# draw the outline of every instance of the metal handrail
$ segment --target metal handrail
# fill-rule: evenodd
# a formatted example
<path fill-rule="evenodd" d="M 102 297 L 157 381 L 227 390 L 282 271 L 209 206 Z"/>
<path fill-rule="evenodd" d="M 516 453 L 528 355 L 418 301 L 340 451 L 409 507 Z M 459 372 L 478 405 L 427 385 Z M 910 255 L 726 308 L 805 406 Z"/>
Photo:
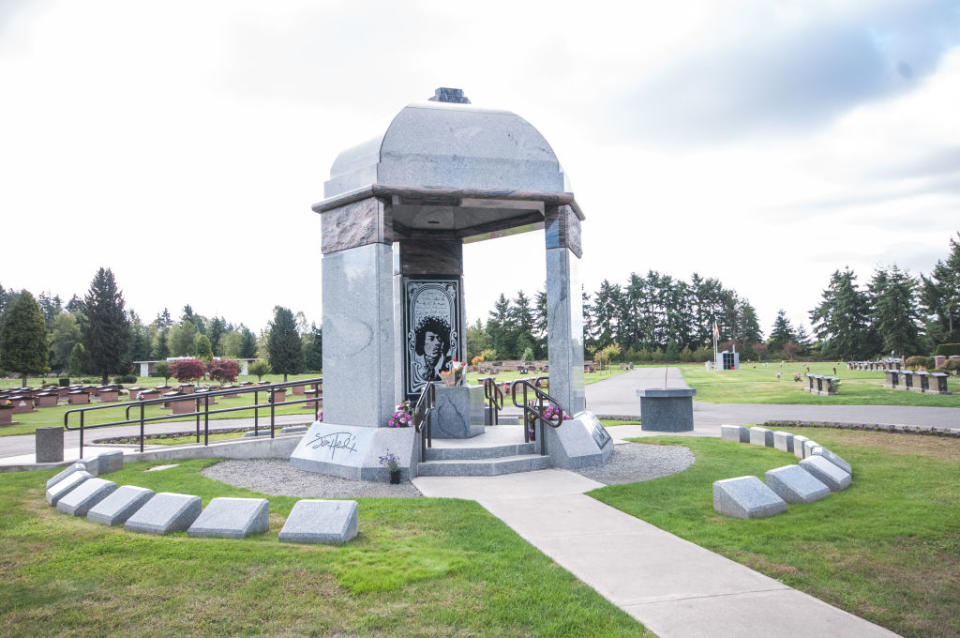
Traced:
<path fill-rule="evenodd" d="M 535 380 L 521 379 L 513 382 L 511 386 L 511 396 L 514 406 L 523 409 L 523 425 L 525 442 L 530 442 L 531 438 L 540 441 L 540 454 L 547 455 L 546 442 L 542 429 L 545 424 L 556 429 L 562 425 L 564 418 L 564 413 L 558 402 L 539 387 L 538 383 L 542 378 Z M 550 417 L 546 416 L 546 409 L 552 406 L 555 413 Z M 517 398 L 518 387 L 522 389 L 522 402 L 518 403 Z M 537 424 L 540 424 L 540 432 L 538 437 L 536 429 Z M 528 398 L 528 390 L 533 393 L 533 398 Z M 531 432 L 529 425 L 533 425 L 533 431 Z"/>
<path fill-rule="evenodd" d="M 477 380 L 483 383 L 484 391 L 484 395 L 487 402 L 487 412 L 489 416 L 488 425 L 499 425 L 499 412 L 504 408 L 504 393 L 500 386 L 496 381 L 495 377 L 491 377 L 481 378 Z"/>
<path fill-rule="evenodd" d="M 423 388 L 416 404 L 413 409 L 413 427 L 420 436 L 421 444 L 421 461 L 424 460 L 426 449 L 432 446 L 432 418 L 433 410 L 436 404 L 436 387 L 433 382 L 427 381 Z M 424 429 L 426 433 L 424 436 Z"/>
<path fill-rule="evenodd" d="M 196 416 L 196 441 L 200 443 L 200 421 L 203 416 L 204 445 L 209 445 L 209 415 L 250 410 L 255 410 L 254 433 L 259 435 L 259 409 L 270 408 L 270 437 L 275 438 L 275 412 L 274 391 L 300 385 L 313 386 L 318 396 L 312 398 L 290 401 L 285 400 L 281 402 L 285 405 L 292 405 L 313 403 L 318 406 L 321 399 L 322 377 L 296 381 L 281 382 L 276 384 L 256 385 L 187 394 L 180 394 L 170 397 L 69 409 L 64 414 L 64 429 L 69 430 L 79 430 L 79 456 L 83 459 L 84 435 L 85 430 L 122 425 L 140 424 L 140 451 L 144 452 L 145 424 L 154 422 L 176 420 L 182 420 L 186 417 Z M 173 401 L 190 401 L 195 401 L 196 409 L 192 412 L 146 417 L 144 413 L 147 406 L 160 405 Z M 210 397 L 254 393 L 254 405 L 214 409 L 209 408 Z M 85 414 L 91 411 L 124 408 L 126 419 L 122 421 L 115 421 L 89 425 L 85 424 Z M 260 404 L 258 396 L 260 392 L 269 392 L 269 402 Z M 79 413 L 80 424 L 70 426 L 70 416 L 74 413 Z M 139 407 L 139 418 L 130 419 L 130 409 Z"/>

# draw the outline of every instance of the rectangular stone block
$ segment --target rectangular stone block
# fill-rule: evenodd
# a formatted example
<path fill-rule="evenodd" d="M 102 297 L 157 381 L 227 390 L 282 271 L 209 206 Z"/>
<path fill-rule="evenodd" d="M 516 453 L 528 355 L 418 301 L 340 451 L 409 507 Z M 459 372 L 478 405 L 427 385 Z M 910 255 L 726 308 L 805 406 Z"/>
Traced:
<path fill-rule="evenodd" d="M 251 534 L 267 532 L 269 525 L 269 503 L 267 499 L 217 497 L 211 500 L 207 506 L 187 530 L 188 536 L 201 537 L 242 538 Z"/>
<path fill-rule="evenodd" d="M 779 450 L 790 453 L 794 453 L 794 434 L 778 431 L 774 433 L 774 447 Z"/>
<path fill-rule="evenodd" d="M 282 542 L 317 543 L 341 545 L 357 536 L 358 530 L 358 505 L 356 501 L 344 501 L 304 499 L 296 503 L 278 536 L 278 540 Z"/>
<path fill-rule="evenodd" d="M 202 504 L 200 497 L 182 494 L 162 492 L 155 495 L 126 521 L 124 528 L 131 531 L 164 535 L 168 533 L 186 530 L 197 518 L 201 514 Z"/>
<path fill-rule="evenodd" d="M 696 390 L 689 388 L 646 388 L 635 391 L 641 400 L 641 428 L 645 431 L 664 431 L 669 432 L 690 431 L 694 430 L 692 403 Z"/>
<path fill-rule="evenodd" d="M 804 444 L 809 438 L 802 435 L 794 435 L 794 455 L 799 459 L 804 459 Z"/>
<path fill-rule="evenodd" d="M 55 475 L 46 482 L 46 488 L 50 488 L 50 487 L 64 479 L 71 474 L 78 471 L 85 471 L 86 469 L 85 465 L 81 463 L 73 463 L 57 474 Z"/>
<path fill-rule="evenodd" d="M 87 514 L 87 520 L 109 526 L 117 526 L 122 525 L 149 500 L 154 496 L 153 490 L 139 487 L 126 485 L 120 487 L 90 509 Z"/>
<path fill-rule="evenodd" d="M 54 427 L 40 427 L 35 430 L 35 450 L 37 463 L 60 462 L 64 460 L 64 429 L 60 426 Z"/>
<path fill-rule="evenodd" d="M 60 499 L 56 506 L 58 511 L 75 516 L 85 516 L 91 508 L 108 496 L 117 488 L 114 482 L 98 478 L 92 478 L 85 481 Z"/>
<path fill-rule="evenodd" d="M 755 445 L 769 447 L 773 447 L 774 440 L 773 433 L 771 430 L 761 427 L 754 427 L 749 429 L 750 444 Z"/>
<path fill-rule="evenodd" d="M 454 387 L 438 386 L 436 390 L 436 401 L 432 426 L 432 437 L 437 438 L 468 438 L 482 434 L 484 430 L 483 422 L 484 390 L 482 386 L 458 386 Z"/>
<path fill-rule="evenodd" d="M 841 469 L 822 456 L 817 455 L 804 458 L 799 464 L 817 479 L 828 486 L 832 492 L 841 491 L 847 488 L 851 482 L 851 475 Z"/>
<path fill-rule="evenodd" d="M 789 465 L 765 472 L 766 484 L 779 496 L 789 503 L 811 503 L 823 499 L 831 494 L 829 487 L 815 477 L 802 467 L 798 465 Z"/>
<path fill-rule="evenodd" d="M 749 442 L 749 429 L 743 426 L 733 425 L 721 425 L 721 438 L 724 440 L 734 442 Z"/>
<path fill-rule="evenodd" d="M 815 446 L 811 451 L 811 455 L 817 455 L 822 456 L 852 476 L 852 469 L 849 463 L 839 456 L 822 446 Z"/>
<path fill-rule="evenodd" d="M 745 519 L 750 518 L 764 518 L 786 511 L 786 502 L 771 489 L 755 476 L 745 476 L 717 481 L 713 483 L 714 508 L 718 513 L 728 516 Z"/>
<path fill-rule="evenodd" d="M 52 506 L 56 506 L 61 498 L 84 482 L 93 476 L 84 470 L 80 470 L 72 473 L 62 480 L 46 490 L 46 501 Z"/>
<path fill-rule="evenodd" d="M 807 439 L 807 440 L 803 442 L 803 458 L 806 458 L 812 455 L 812 451 L 814 447 L 818 447 L 820 445 L 811 439 Z"/>

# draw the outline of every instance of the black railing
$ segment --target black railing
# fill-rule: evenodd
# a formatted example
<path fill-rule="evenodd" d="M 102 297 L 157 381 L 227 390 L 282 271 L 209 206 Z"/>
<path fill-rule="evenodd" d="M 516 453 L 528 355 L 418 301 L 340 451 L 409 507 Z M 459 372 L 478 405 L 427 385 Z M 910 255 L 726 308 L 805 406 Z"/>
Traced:
<path fill-rule="evenodd" d="M 254 410 L 254 434 L 259 437 L 259 409 L 270 409 L 270 438 L 275 438 L 275 391 L 296 386 L 313 386 L 316 396 L 300 400 L 282 400 L 281 405 L 314 404 L 318 410 L 322 399 L 322 377 L 297 381 L 223 389 L 170 396 L 160 398 L 71 409 L 64 413 L 64 429 L 69 430 L 79 430 L 79 456 L 83 458 L 84 436 L 85 430 L 135 424 L 140 425 L 139 440 L 140 451 L 144 452 L 145 425 L 151 423 L 196 417 L 196 442 L 200 443 L 202 418 L 203 424 L 203 445 L 209 445 L 209 415 Z M 185 401 L 194 401 L 195 411 L 149 417 L 145 417 L 145 409 L 150 406 Z M 210 410 L 210 398 L 254 393 L 254 404 Z M 125 420 L 85 425 L 85 413 L 93 411 L 125 408 Z M 79 413 L 79 424 L 70 426 L 70 416 L 74 413 Z M 268 402 L 260 404 L 259 393 L 268 393 Z M 139 417 L 130 419 L 130 409 L 139 409 Z"/>
<path fill-rule="evenodd" d="M 563 423 L 564 414 L 558 402 L 540 388 L 540 384 L 545 377 L 530 380 L 522 379 L 513 382 L 511 386 L 511 396 L 514 406 L 523 409 L 521 421 L 523 426 L 525 442 L 540 440 L 540 454 L 547 455 L 546 442 L 543 429 L 544 424 L 557 429 Z M 522 390 L 522 399 L 518 403 L 518 388 Z M 539 424 L 539 435 L 536 429 Z"/>
<path fill-rule="evenodd" d="M 433 412 L 436 402 L 436 386 L 431 382 L 426 382 L 416 403 L 413 410 L 413 425 L 420 438 L 420 457 L 421 461 L 425 460 L 425 455 L 427 447 L 432 447 L 432 420 Z"/>
<path fill-rule="evenodd" d="M 504 393 L 494 377 L 485 377 L 477 380 L 483 383 L 485 399 L 487 403 L 485 410 L 485 425 L 499 425 L 499 412 L 504 408 Z"/>

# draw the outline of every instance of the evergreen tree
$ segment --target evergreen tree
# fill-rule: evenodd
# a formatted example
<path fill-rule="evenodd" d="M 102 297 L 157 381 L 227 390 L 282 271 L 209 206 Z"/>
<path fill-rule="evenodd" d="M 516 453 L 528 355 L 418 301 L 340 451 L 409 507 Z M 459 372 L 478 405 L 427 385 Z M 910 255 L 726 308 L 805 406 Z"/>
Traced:
<path fill-rule="evenodd" d="M 809 314 L 814 330 L 823 345 L 822 354 L 828 358 L 855 359 L 863 359 L 876 354 L 871 343 L 870 324 L 870 306 L 868 296 L 856 286 L 856 274 L 848 268 L 843 271 L 835 271 L 832 275 L 827 289 L 823 291 L 822 302 Z"/>
<path fill-rule="evenodd" d="M 312 372 L 321 372 L 323 364 L 322 357 L 322 326 L 318 327 L 312 322 L 309 334 L 304 335 L 304 361 L 305 369 Z"/>
<path fill-rule="evenodd" d="M 869 287 L 872 298 L 873 313 L 875 329 L 882 340 L 882 351 L 908 356 L 920 353 L 921 338 L 917 305 L 917 281 L 895 265 L 889 270 L 878 269 Z"/>
<path fill-rule="evenodd" d="M 80 315 L 82 315 L 84 308 L 83 300 L 79 298 L 75 293 L 67 303 L 64 309 L 72 314 L 79 319 Z"/>
<path fill-rule="evenodd" d="M 196 326 L 190 320 L 184 319 L 177 325 L 170 329 L 168 338 L 171 352 L 175 356 L 195 356 L 196 352 L 195 347 L 195 340 L 198 333 Z"/>
<path fill-rule="evenodd" d="M 117 287 L 113 273 L 110 269 L 100 268 L 93 279 L 91 286 L 83 302 L 84 311 L 82 315 L 81 326 L 82 339 L 88 358 L 91 371 L 101 375 L 102 383 L 107 384 L 109 374 L 122 371 L 125 366 L 124 357 L 130 337 L 128 320 L 124 308 L 123 294 Z"/>
<path fill-rule="evenodd" d="M 39 374 L 47 371 L 48 355 L 48 348 L 46 327 L 40 307 L 30 292 L 24 290 L 17 297 L 11 306 L 6 309 L 0 339 L 0 367 L 22 374 L 22 385 L 26 386 L 28 374 Z"/>
<path fill-rule="evenodd" d="M 42 291 L 36 300 L 40 308 L 46 324 L 51 325 L 54 319 L 62 310 L 62 303 L 60 298 L 57 294 L 52 297 Z"/>
<path fill-rule="evenodd" d="M 194 344 L 195 355 L 198 359 L 209 362 L 213 360 L 213 350 L 209 339 L 206 335 L 200 334 L 196 334 Z"/>
<path fill-rule="evenodd" d="M 600 349 L 615 342 L 619 335 L 619 322 L 622 312 L 622 292 L 620 286 L 612 284 L 607 280 L 603 280 L 594 298 L 593 305 L 593 311 L 595 331 L 593 338 Z"/>
<path fill-rule="evenodd" d="M 88 359 L 86 351 L 82 343 L 78 342 L 72 347 L 68 360 L 68 372 L 70 376 L 77 376 L 83 374 L 88 368 Z"/>
<path fill-rule="evenodd" d="M 228 331 L 229 327 L 226 321 L 223 317 L 214 317 L 210 322 L 207 335 L 209 338 L 212 349 L 214 355 L 219 356 L 223 356 L 223 345 L 222 340 L 224 336 Z"/>
<path fill-rule="evenodd" d="M 533 309 L 533 325 L 535 348 L 535 358 L 540 359 L 547 359 L 548 318 L 547 297 L 545 289 L 537 292 Z"/>
<path fill-rule="evenodd" d="M 485 350 L 492 349 L 492 340 L 478 318 L 475 324 L 467 327 L 466 341 L 467 351 L 467 360 L 471 362 L 475 357 L 480 355 Z"/>
<path fill-rule="evenodd" d="M 125 356 L 125 360 L 131 362 L 148 360 L 151 355 L 151 341 L 149 332 L 146 326 L 144 326 L 136 313 L 131 310 L 128 314 L 130 329 L 130 339 L 127 352 Z"/>
<path fill-rule="evenodd" d="M 797 334 L 783 309 L 779 309 L 767 343 L 768 349 L 775 352 L 783 351 L 785 344 L 790 341 L 797 342 Z"/>
<path fill-rule="evenodd" d="M 950 238 L 950 251 L 947 259 L 938 261 L 929 277 L 921 276 L 922 286 L 920 292 L 922 302 L 926 310 L 932 317 L 928 330 L 931 337 L 935 343 L 960 342 L 960 241 Z"/>
<path fill-rule="evenodd" d="M 509 332 L 510 305 L 505 295 L 501 293 L 492 311 L 490 311 L 486 326 L 486 331 L 490 338 L 497 357 L 501 359 L 509 359 L 512 355 L 512 345 L 509 341 L 511 336 Z"/>
<path fill-rule="evenodd" d="M 50 327 L 49 342 L 49 361 L 51 369 L 60 372 L 68 370 L 70 353 L 75 345 L 80 342 L 81 338 L 80 328 L 76 319 L 71 313 L 61 312 L 54 319 Z"/>
<path fill-rule="evenodd" d="M 257 339 L 253 332 L 241 324 L 240 329 L 240 333 L 241 337 L 240 344 L 239 358 L 244 358 L 248 359 L 257 357 Z"/>
<path fill-rule="evenodd" d="M 274 318 L 270 325 L 270 332 L 267 343 L 269 363 L 273 372 L 284 374 L 284 381 L 287 381 L 287 375 L 300 373 L 303 369 L 303 354 L 299 335 L 293 313 L 288 309 L 277 305 L 274 310 Z"/>
<path fill-rule="evenodd" d="M 170 355 L 170 351 L 168 341 L 168 330 L 162 330 L 157 333 L 152 352 L 152 357 L 154 360 L 165 361 Z"/>
<path fill-rule="evenodd" d="M 167 308 L 165 307 L 162 312 L 158 314 L 154 322 L 159 331 L 168 329 L 173 326 L 173 322 L 170 314 Z"/>
<path fill-rule="evenodd" d="M 534 316 L 529 299 L 522 291 L 519 291 L 510 308 L 511 331 L 514 335 L 513 358 L 524 358 L 524 352 L 533 358 L 533 350 L 535 343 L 533 338 L 534 326 Z"/>

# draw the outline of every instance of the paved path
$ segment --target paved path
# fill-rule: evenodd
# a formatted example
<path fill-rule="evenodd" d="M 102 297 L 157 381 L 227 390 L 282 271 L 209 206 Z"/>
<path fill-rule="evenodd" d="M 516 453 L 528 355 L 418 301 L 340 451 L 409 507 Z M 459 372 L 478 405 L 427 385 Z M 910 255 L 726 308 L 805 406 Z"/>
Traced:
<path fill-rule="evenodd" d="M 798 636 L 890 637 L 893 633 L 615 509 L 582 493 L 604 486 L 570 471 L 547 470 L 492 477 L 418 477 L 412 481 L 425 496 L 474 499 L 533 545 L 662 638 L 702 636 L 712 638 L 755 636 L 794 638 Z"/>
<path fill-rule="evenodd" d="M 694 424 L 696 430 L 705 434 L 719 435 L 719 425 L 724 424 L 746 425 L 762 423 L 767 420 L 798 420 L 875 423 L 960 428 L 960 408 L 903 406 L 739 404 L 717 404 L 694 401 Z M 595 414 L 640 416 L 640 398 L 636 396 L 636 390 L 647 387 L 664 387 L 664 368 L 638 368 L 630 372 L 586 386 L 587 406 Z M 687 387 L 678 368 L 668 368 L 668 387 Z"/>

